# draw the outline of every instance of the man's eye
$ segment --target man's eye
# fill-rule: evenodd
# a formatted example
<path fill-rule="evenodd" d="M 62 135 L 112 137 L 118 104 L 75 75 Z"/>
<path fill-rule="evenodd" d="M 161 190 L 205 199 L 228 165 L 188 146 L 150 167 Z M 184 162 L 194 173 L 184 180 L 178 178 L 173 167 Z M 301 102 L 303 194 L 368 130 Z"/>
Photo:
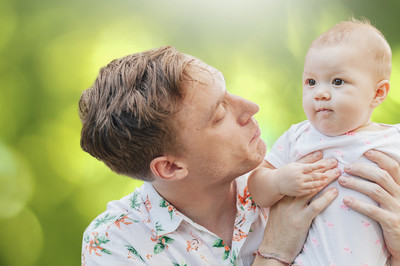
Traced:
<path fill-rule="evenodd" d="M 225 115 L 225 113 L 220 113 L 218 114 L 217 114 L 215 119 L 213 123 L 216 124 L 220 122 L 224 119 Z"/>
<path fill-rule="evenodd" d="M 332 84 L 338 86 L 343 85 L 344 81 L 341 79 L 334 79 L 332 82 Z"/>
<path fill-rule="evenodd" d="M 308 81 L 307 79 L 307 84 L 311 86 L 314 86 L 316 83 L 317 82 L 313 79 L 309 79 Z"/>
<path fill-rule="evenodd" d="M 218 118 L 214 121 L 214 124 L 219 124 L 217 123 L 223 122 L 221 121 L 225 118 L 224 117 L 223 115 L 222 117 Z"/>

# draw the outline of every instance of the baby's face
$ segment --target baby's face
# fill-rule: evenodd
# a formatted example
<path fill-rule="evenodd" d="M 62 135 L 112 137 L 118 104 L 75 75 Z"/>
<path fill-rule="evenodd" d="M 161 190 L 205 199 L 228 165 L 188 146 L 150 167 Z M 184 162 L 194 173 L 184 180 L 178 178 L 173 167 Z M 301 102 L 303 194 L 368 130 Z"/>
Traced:
<path fill-rule="evenodd" d="M 354 130 L 359 131 L 369 123 L 373 109 L 371 105 L 374 97 L 374 93 L 377 82 L 375 79 L 375 75 L 371 75 L 372 61 L 367 59 L 368 55 L 363 50 L 356 46 L 344 45 L 335 45 L 337 46 L 317 47 L 310 48 L 307 54 L 304 67 L 303 78 L 303 106 L 306 116 L 313 126 L 326 135 L 331 136 L 341 135 Z"/>

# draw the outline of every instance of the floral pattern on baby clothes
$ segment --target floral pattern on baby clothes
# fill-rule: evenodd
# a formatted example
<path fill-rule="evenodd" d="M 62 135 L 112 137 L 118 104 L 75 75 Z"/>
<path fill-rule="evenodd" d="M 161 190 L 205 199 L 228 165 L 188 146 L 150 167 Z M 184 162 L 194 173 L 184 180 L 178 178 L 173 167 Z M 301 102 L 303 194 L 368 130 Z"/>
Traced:
<path fill-rule="evenodd" d="M 267 218 L 267 210 L 259 209 L 249 195 L 247 188 L 247 176 L 242 176 L 235 180 L 237 188 L 237 213 L 234 226 L 231 248 L 222 239 L 202 226 L 192 221 L 159 195 L 150 183 L 145 182 L 142 186 L 120 200 L 110 202 L 107 206 L 107 210 L 96 218 L 88 227 L 84 233 L 82 248 L 82 265 L 217 265 L 250 265 L 254 259 L 254 253 L 257 249 L 261 241 Z"/>

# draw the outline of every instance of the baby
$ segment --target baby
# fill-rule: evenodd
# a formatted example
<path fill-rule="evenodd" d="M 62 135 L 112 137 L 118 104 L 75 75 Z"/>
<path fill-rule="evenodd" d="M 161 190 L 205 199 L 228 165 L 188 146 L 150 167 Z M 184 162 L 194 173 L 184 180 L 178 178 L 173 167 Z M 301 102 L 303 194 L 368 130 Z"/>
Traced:
<path fill-rule="evenodd" d="M 308 120 L 294 125 L 277 140 L 263 164 L 252 173 L 248 181 L 249 192 L 259 206 L 268 207 L 280 200 L 284 195 L 299 196 L 314 192 L 317 187 L 326 186 L 325 175 L 310 167 L 296 162 L 305 155 L 318 150 L 323 150 L 325 158 L 337 158 L 339 170 L 353 163 L 372 163 L 363 156 L 366 151 L 374 149 L 384 152 L 400 161 L 400 125 L 388 125 L 371 122 L 371 116 L 374 109 L 385 100 L 390 88 L 389 80 L 391 72 L 391 49 L 383 35 L 367 21 L 358 21 L 353 19 L 336 25 L 313 41 L 306 55 L 303 76 L 303 107 Z M 375 202 L 363 194 L 342 187 L 335 181 L 326 187 L 336 187 L 340 194 L 331 205 L 314 219 L 302 251 L 294 262 L 301 265 L 385 265 L 390 255 L 385 247 L 381 228 L 377 222 L 346 207 L 343 203 L 344 196 L 351 196 L 367 202 Z"/>

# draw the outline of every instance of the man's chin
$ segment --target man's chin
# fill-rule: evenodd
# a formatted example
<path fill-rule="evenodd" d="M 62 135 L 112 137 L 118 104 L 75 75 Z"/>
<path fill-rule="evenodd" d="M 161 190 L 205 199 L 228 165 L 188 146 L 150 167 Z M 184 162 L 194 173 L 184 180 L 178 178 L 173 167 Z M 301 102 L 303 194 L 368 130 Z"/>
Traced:
<path fill-rule="evenodd" d="M 260 159 L 259 157 L 260 162 L 259 165 L 263 161 L 266 155 L 267 150 L 266 143 L 261 139 L 260 138 L 257 148 L 257 153 L 260 154 Z"/>
<path fill-rule="evenodd" d="M 253 170 L 262 164 L 265 158 L 266 152 L 266 146 L 264 142 L 263 144 L 257 151 L 257 156 L 253 158 L 252 162 L 251 160 L 251 166 L 250 164 L 248 171 L 246 172 L 249 172 Z"/>

